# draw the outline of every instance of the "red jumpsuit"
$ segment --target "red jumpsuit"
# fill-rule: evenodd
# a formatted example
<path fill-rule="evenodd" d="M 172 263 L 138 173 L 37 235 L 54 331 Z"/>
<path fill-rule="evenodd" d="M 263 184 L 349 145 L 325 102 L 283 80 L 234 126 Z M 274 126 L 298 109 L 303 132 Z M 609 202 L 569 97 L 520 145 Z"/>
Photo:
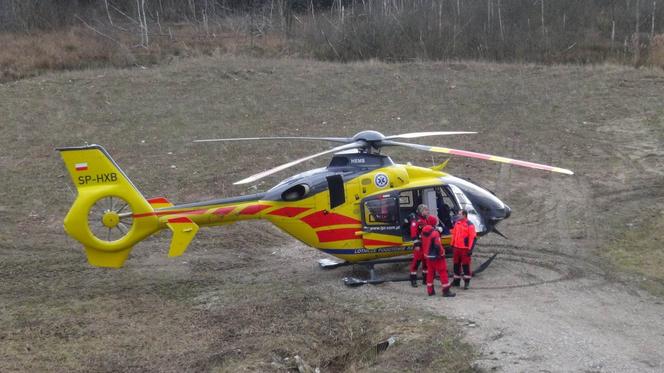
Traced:
<path fill-rule="evenodd" d="M 410 271 L 411 279 L 417 275 L 417 269 L 421 261 L 422 263 L 422 268 L 423 284 L 426 278 L 427 270 L 427 266 L 422 254 L 420 236 L 422 228 L 426 225 L 426 218 L 418 215 L 411 220 L 410 227 L 410 235 L 411 239 L 415 240 L 413 247 L 413 256 L 410 267 Z"/>
<path fill-rule="evenodd" d="M 443 291 L 443 295 L 448 295 L 450 286 L 447 270 L 444 247 L 441 241 L 440 234 L 433 225 L 426 225 L 422 231 L 422 248 L 423 254 L 427 261 L 427 266 L 428 270 L 427 277 L 427 291 L 429 295 L 435 295 L 434 282 L 435 274 L 438 273 Z M 430 250 L 433 245 L 437 245 L 441 248 L 439 254 L 436 258 L 432 258 L 433 255 Z"/>
<path fill-rule="evenodd" d="M 476 235 L 475 227 L 466 217 L 457 221 L 454 225 L 452 232 L 451 246 L 453 247 L 454 251 L 453 255 L 454 275 L 453 286 L 459 286 L 461 278 L 461 270 L 463 267 L 463 277 L 466 288 L 469 285 L 472 274 L 470 268 L 471 262 L 471 258 L 470 254 L 472 250 Z"/>

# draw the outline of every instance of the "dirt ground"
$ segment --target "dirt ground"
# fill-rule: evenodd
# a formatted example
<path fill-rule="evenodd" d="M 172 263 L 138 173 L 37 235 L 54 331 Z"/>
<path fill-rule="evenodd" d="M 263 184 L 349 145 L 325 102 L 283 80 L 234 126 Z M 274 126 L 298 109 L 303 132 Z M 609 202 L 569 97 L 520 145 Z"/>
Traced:
<path fill-rule="evenodd" d="M 0 204 L 0 327 L 0 370 L 217 371 L 296 369 L 295 354 L 326 371 L 371 371 L 420 370 L 530 372 L 570 372 L 663 371 L 664 311 L 661 243 L 652 227 L 660 227 L 664 202 L 664 73 L 657 70 L 636 70 L 612 66 L 583 67 L 457 63 L 395 64 L 332 64 L 301 60 L 268 60 L 222 57 L 181 61 L 154 69 L 96 70 L 42 76 L 0 86 L 2 193 Z M 90 143 L 103 144 L 147 197 L 162 195 L 178 203 L 265 190 L 289 172 L 284 172 L 244 190 L 231 182 L 292 158 L 315 152 L 313 148 L 270 143 L 233 145 L 190 144 L 196 138 L 266 135 L 351 135 L 363 129 L 377 129 L 387 134 L 425 130 L 478 130 L 480 135 L 424 142 L 551 164 L 576 171 L 572 177 L 471 160 L 452 159 L 447 171 L 486 186 L 513 208 L 513 216 L 499 227 L 510 239 L 489 235 L 480 241 L 476 262 L 497 251 L 497 260 L 453 300 L 432 299 L 402 283 L 347 289 L 340 283 L 343 276 L 360 273 L 358 268 L 320 271 L 315 260 L 324 257 L 264 223 L 250 223 L 202 231 L 184 256 L 175 260 L 165 258 L 170 234 L 163 232 L 136 247 L 123 270 L 90 269 L 78 244 L 65 237 L 60 224 L 74 195 L 54 147 Z M 443 161 L 443 157 L 395 149 L 389 153 L 395 161 L 426 165 Z M 394 334 L 402 342 L 378 357 L 367 353 L 372 345 Z M 298 166 L 292 173 L 326 163 L 322 160 Z M 389 274 L 406 269 L 392 267 L 383 270 Z"/>

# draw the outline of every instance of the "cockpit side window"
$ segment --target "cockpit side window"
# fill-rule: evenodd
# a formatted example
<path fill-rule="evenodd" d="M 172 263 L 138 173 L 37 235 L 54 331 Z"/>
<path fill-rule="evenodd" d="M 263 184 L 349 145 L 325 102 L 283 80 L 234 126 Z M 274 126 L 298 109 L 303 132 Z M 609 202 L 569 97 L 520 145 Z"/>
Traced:
<path fill-rule="evenodd" d="M 365 225 L 392 225 L 397 223 L 398 215 L 398 206 L 397 199 L 393 197 L 387 197 L 381 198 L 368 200 L 364 202 L 364 211 Z"/>

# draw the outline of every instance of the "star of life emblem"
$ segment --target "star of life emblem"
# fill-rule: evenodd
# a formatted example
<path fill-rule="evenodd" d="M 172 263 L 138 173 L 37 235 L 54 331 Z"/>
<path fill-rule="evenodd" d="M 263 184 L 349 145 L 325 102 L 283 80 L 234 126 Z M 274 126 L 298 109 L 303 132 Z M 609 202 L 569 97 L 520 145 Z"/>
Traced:
<path fill-rule="evenodd" d="M 383 173 L 379 173 L 375 175 L 374 182 L 377 187 L 381 188 L 386 187 L 389 183 L 389 179 L 387 175 Z"/>

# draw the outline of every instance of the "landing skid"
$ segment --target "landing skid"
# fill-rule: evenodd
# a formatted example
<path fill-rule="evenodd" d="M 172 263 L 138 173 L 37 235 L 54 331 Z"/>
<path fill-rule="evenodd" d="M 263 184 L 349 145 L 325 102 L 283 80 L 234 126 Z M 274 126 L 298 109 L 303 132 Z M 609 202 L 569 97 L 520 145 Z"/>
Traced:
<path fill-rule="evenodd" d="M 355 277 L 344 277 L 342 281 L 343 281 L 346 286 L 353 287 L 358 287 L 367 284 L 377 285 L 386 282 L 397 282 L 410 281 L 410 277 L 384 278 L 378 275 L 375 268 L 375 264 L 398 263 L 406 263 L 412 260 L 408 258 L 406 259 L 396 260 L 384 260 L 369 262 L 357 263 L 366 266 L 369 272 L 369 279 L 359 279 Z"/>
<path fill-rule="evenodd" d="M 342 262 L 335 261 L 329 258 L 319 259 L 319 266 L 323 269 L 334 269 L 355 264 L 365 266 L 368 270 L 369 274 L 368 278 L 362 279 L 354 277 L 344 277 L 343 281 L 346 286 L 353 287 L 358 287 L 367 284 L 377 285 L 387 282 L 405 282 L 410 281 L 410 277 L 408 276 L 392 278 L 384 278 L 378 275 L 375 268 L 375 265 L 380 264 L 403 263 L 407 263 L 411 261 L 411 258 L 402 258 L 384 259 L 362 262 L 358 263 Z M 491 264 L 498 254 L 499 253 L 495 253 L 476 268 L 473 272 L 473 276 L 475 276 L 482 272 Z"/>
<path fill-rule="evenodd" d="M 381 278 L 376 272 L 375 265 L 380 264 L 408 263 L 413 259 L 409 258 L 400 258 L 382 259 L 358 263 L 342 262 L 338 262 L 328 258 L 319 260 L 319 266 L 323 269 L 334 269 L 355 264 L 367 267 L 369 274 L 369 279 L 360 279 L 353 277 L 344 277 L 343 280 L 344 284 L 350 287 L 355 287 L 367 284 L 377 285 L 386 282 L 393 282 L 410 281 L 410 277 L 396 278 Z"/>

